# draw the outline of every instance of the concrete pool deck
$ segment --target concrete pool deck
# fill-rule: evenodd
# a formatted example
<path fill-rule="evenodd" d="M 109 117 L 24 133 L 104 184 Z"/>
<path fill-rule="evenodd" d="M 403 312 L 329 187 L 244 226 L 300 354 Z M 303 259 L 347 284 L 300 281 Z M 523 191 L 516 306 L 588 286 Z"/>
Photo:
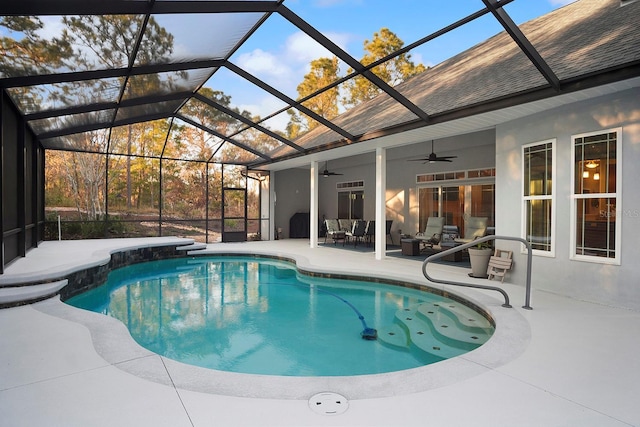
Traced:
<path fill-rule="evenodd" d="M 635 338 L 640 327 L 639 312 L 572 299 L 535 289 L 535 258 L 532 310 L 523 310 L 524 287 L 507 283 L 502 286 L 510 295 L 513 309 L 503 308 L 499 293 L 430 284 L 464 296 L 490 310 L 497 322 L 496 334 L 484 347 L 457 358 L 426 367 L 388 375 L 322 379 L 277 379 L 261 376 L 235 376 L 187 367 L 139 348 L 128 336 L 123 325 L 113 319 L 69 307 L 56 297 L 34 304 L 0 310 L 0 424 L 10 426 L 422 426 L 426 425 L 449 426 L 627 426 L 640 425 L 640 340 Z M 287 240 L 207 245 L 210 252 L 253 252 L 292 258 L 304 269 L 392 278 L 424 284 L 420 263 L 411 258 L 389 257 L 377 262 L 373 254 L 330 245 L 311 249 L 307 240 Z M 9 266 L 0 278 L 0 284 L 49 275 L 104 262 L 110 251 L 125 247 L 181 241 L 177 239 L 140 239 L 46 242 Z M 340 415 L 321 415 L 311 409 L 308 399 L 319 392 L 337 392 L 348 398 L 348 409 Z M 433 276 L 460 280 L 468 270 L 448 265 L 433 265 Z"/>

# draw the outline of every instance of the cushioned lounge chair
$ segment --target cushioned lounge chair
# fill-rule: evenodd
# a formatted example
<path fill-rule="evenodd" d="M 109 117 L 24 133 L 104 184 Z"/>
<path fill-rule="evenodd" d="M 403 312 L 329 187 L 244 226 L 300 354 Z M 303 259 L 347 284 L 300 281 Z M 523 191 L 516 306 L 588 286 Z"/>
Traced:
<path fill-rule="evenodd" d="M 469 217 L 465 224 L 464 233 L 464 237 L 455 239 L 456 243 L 464 244 L 485 236 L 487 231 L 488 217 Z"/>
<path fill-rule="evenodd" d="M 415 238 L 421 241 L 420 243 L 426 247 L 433 248 L 433 246 L 439 244 L 441 240 L 443 231 L 445 217 L 429 217 L 424 231 L 416 234 Z"/>
<path fill-rule="evenodd" d="M 340 230 L 345 231 L 343 232 L 351 231 L 353 226 L 353 222 L 349 219 L 338 219 L 339 226 Z"/>

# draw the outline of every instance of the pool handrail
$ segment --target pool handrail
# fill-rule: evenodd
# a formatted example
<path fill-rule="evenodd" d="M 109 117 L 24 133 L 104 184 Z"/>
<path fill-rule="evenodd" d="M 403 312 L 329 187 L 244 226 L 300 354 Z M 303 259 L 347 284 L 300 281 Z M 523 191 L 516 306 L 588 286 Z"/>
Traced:
<path fill-rule="evenodd" d="M 425 259 L 422 266 L 422 272 L 426 279 L 435 283 L 460 286 L 490 290 L 498 291 L 503 295 L 505 302 L 502 306 L 508 308 L 512 307 L 509 302 L 509 297 L 507 293 L 499 287 L 452 281 L 432 278 L 427 272 L 426 268 L 428 263 L 452 254 L 478 245 L 478 244 L 492 240 L 508 240 L 522 242 L 527 248 L 527 261 L 526 278 L 525 305 L 521 308 L 532 310 L 530 305 L 531 287 L 531 278 L 532 252 L 530 243 L 525 239 L 518 237 L 489 235 L 477 239 L 471 242 L 467 243 L 433 254 Z"/>

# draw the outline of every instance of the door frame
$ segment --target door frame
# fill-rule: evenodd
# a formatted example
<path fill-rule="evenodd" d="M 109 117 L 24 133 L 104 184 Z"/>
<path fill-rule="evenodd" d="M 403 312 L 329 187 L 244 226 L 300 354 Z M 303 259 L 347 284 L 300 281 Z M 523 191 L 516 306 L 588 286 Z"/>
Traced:
<path fill-rule="evenodd" d="M 229 187 L 222 187 L 222 242 L 242 242 L 247 241 L 247 188 Z M 243 192 L 243 216 L 228 216 L 226 211 L 227 205 L 226 196 L 227 198 L 227 193 L 232 191 Z M 227 227 L 227 221 L 239 220 L 242 225 L 242 230 L 237 230 L 235 226 L 233 230 Z"/>

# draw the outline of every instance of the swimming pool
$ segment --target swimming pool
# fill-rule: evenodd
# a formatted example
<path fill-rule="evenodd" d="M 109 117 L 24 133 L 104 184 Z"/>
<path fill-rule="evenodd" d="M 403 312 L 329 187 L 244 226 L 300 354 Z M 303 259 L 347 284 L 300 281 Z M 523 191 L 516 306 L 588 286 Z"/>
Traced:
<path fill-rule="evenodd" d="M 413 289 L 375 283 L 321 278 L 300 274 L 292 263 L 268 258 L 222 256 L 168 260 L 139 264 L 112 271 L 106 284 L 68 300 L 69 304 L 115 317 L 125 324 L 136 341 L 153 352 L 191 365 L 232 372 L 293 376 L 335 376 L 383 373 L 418 367 L 462 354 L 479 346 L 491 336 L 494 328 L 486 318 L 460 302 Z M 363 323 L 378 330 L 378 340 L 362 340 Z"/>

